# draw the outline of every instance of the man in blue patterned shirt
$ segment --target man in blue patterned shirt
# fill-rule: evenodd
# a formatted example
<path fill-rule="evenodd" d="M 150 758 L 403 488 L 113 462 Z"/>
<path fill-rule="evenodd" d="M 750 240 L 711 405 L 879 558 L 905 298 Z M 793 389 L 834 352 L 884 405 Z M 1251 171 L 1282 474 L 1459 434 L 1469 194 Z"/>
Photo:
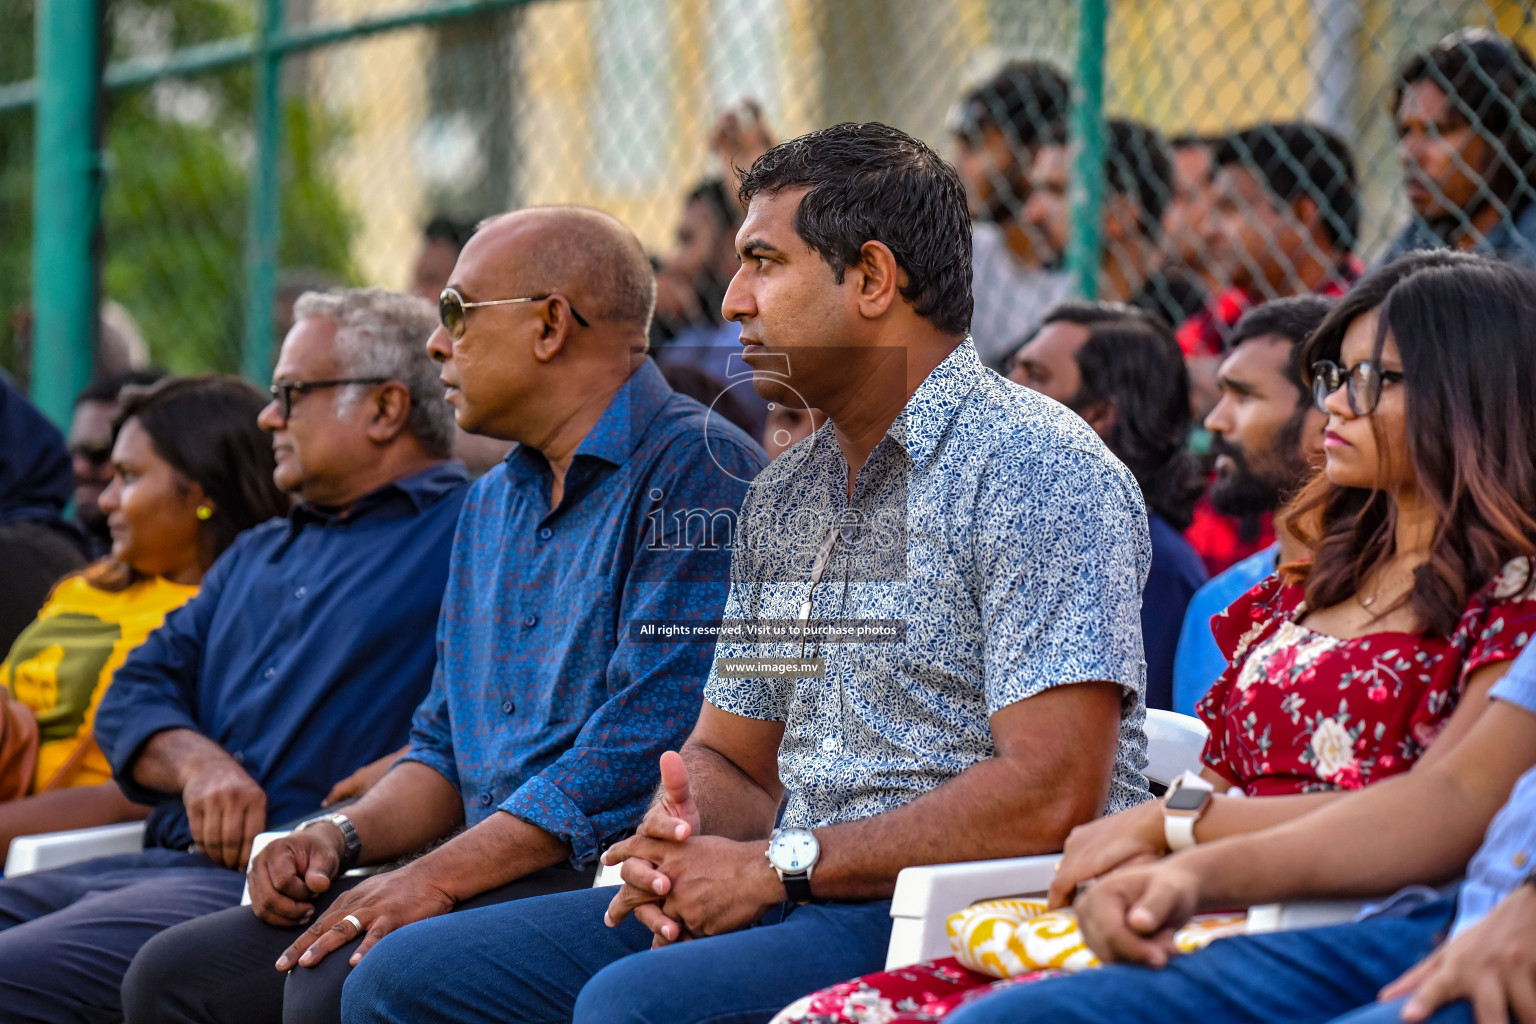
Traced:
<path fill-rule="evenodd" d="M 656 287 L 646 255 L 629 229 L 597 210 L 555 207 L 510 213 L 482 228 L 463 249 L 441 304 L 442 325 L 427 343 L 464 430 L 521 442 L 501 465 L 474 483 L 460 517 L 438 629 L 436 675 L 412 725 L 409 754 L 355 804 L 317 819 L 264 849 L 248 873 L 253 907 L 204 919 L 170 935 L 138 961 L 126 988 L 129 1020 L 164 1020 L 174 1005 L 186 1020 L 336 1020 L 346 973 L 380 938 L 399 927 L 456 909 L 591 885 L 599 848 L 638 823 L 654 788 L 658 754 L 682 741 L 698 711 L 710 648 L 697 643 L 654 641 L 645 628 L 656 621 L 717 621 L 729 587 L 730 521 L 766 456 L 746 434 L 670 388 L 645 352 Z M 352 864 L 382 865 L 413 855 L 410 864 L 369 879 L 332 884 Z"/>
<path fill-rule="evenodd" d="M 662 758 L 664 786 L 637 836 L 606 852 L 604 861 L 623 864 L 621 888 L 550 896 L 424 922 L 386 940 L 350 979 L 344 998 L 346 1020 L 765 1021 L 797 995 L 882 965 L 891 925 L 888 898 L 904 866 L 1058 850 L 1072 825 L 1145 799 L 1140 596 L 1150 557 L 1145 511 L 1136 483 L 1080 418 L 984 368 L 965 334 L 971 311 L 969 222 L 959 176 L 923 143 L 881 124 L 839 125 L 777 146 L 754 165 L 741 190 L 750 207 L 736 244 L 742 263 L 723 302 L 726 316 L 741 323 L 745 359 L 764 398 L 822 409 L 830 422 L 777 459 L 753 484 L 742 509 L 730 594 L 699 720 L 683 749 Z"/>

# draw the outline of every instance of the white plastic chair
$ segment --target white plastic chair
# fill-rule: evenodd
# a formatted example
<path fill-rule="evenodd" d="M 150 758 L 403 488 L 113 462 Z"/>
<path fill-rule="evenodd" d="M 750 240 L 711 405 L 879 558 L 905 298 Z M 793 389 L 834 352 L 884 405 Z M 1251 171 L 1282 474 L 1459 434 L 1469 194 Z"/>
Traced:
<path fill-rule="evenodd" d="M 130 823 L 16 837 L 11 843 L 6 857 L 4 871 L 5 877 L 12 878 L 93 858 L 142 851 L 145 823 L 140 821 Z"/>
<path fill-rule="evenodd" d="M 946 925 L 948 916 L 979 900 L 1045 892 L 1049 888 L 1059 855 L 1049 855 L 912 867 L 900 872 L 891 905 L 893 927 L 885 966 L 887 970 L 951 955 Z M 1186 770 L 1198 770 L 1208 729 L 1197 719 L 1169 712 L 1149 709 L 1146 722 L 1148 764 L 1144 772 L 1148 780 L 1166 786 Z"/>

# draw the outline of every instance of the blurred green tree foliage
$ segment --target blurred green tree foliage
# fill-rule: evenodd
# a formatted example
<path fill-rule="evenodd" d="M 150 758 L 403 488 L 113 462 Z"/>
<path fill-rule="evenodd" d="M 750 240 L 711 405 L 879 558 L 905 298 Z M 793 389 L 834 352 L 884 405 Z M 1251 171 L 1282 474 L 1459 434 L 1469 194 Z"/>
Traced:
<path fill-rule="evenodd" d="M 102 295 L 122 303 L 138 322 L 156 364 L 177 372 L 235 371 L 238 367 L 245 287 L 243 262 L 248 170 L 255 143 L 251 134 L 252 72 L 241 68 L 110 92 L 105 101 Z M 327 155 L 344 127 L 290 87 L 286 107 L 280 266 L 321 270 L 344 282 L 355 278 L 350 249 L 356 220 L 326 175 Z M 25 371 L 24 336 L 30 289 L 33 118 L 30 110 L 0 116 L 0 340 L 0 363 Z M 254 5 L 236 0 L 112 0 L 106 2 L 111 60 L 140 57 L 252 32 Z M 20 81 L 34 74 L 32 3 L 0 3 L 0 81 Z"/>

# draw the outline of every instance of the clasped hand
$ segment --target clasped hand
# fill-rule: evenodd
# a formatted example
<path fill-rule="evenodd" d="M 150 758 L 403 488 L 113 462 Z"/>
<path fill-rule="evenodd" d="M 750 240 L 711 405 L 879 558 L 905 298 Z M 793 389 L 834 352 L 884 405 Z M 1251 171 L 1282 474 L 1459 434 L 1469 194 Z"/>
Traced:
<path fill-rule="evenodd" d="M 784 897 L 782 885 L 765 858 L 766 843 L 746 843 L 700 834 L 699 814 L 690 792 L 686 769 L 679 754 L 667 751 L 661 758 L 662 796 L 647 813 L 635 836 L 607 849 L 602 858 L 606 865 L 620 864 L 623 881 L 604 916 L 605 924 L 614 928 L 631 915 L 653 932 L 653 947 L 698 936 L 715 935 L 743 928 Z"/>

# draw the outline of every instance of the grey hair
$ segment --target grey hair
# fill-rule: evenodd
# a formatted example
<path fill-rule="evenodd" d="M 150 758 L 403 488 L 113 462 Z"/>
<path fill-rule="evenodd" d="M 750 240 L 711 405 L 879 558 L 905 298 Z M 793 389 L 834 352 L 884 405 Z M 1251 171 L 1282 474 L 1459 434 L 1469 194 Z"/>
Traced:
<path fill-rule="evenodd" d="M 418 297 L 374 288 L 304 292 L 294 304 L 295 320 L 319 316 L 335 320 L 339 326 L 335 344 L 339 376 L 395 380 L 405 385 L 411 398 L 407 427 L 429 455 L 446 459 L 451 453 L 455 435 L 455 416 L 445 397 L 437 366 L 428 354 L 425 343 L 437 324 L 437 315 L 430 303 Z M 342 390 L 335 407 L 338 418 L 349 418 L 365 391 L 355 384 Z"/>

